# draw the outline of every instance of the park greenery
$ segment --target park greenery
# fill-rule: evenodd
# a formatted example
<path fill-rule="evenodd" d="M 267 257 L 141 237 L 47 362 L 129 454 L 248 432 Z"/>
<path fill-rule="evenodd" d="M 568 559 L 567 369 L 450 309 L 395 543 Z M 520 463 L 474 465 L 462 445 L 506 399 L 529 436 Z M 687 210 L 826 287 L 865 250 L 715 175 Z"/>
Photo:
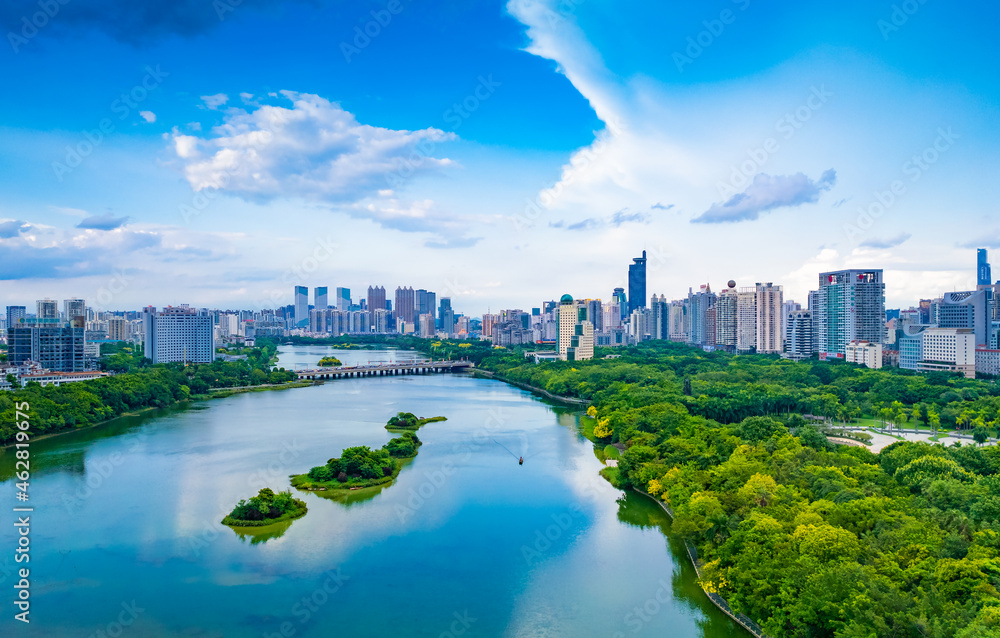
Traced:
<path fill-rule="evenodd" d="M 589 416 L 581 417 L 581 429 L 601 448 L 623 446 L 617 466 L 601 471 L 615 486 L 651 494 L 674 512 L 673 530 L 694 545 L 702 568 L 702 585 L 760 624 L 770 637 L 860 638 L 879 637 L 1000 638 L 1000 448 L 969 444 L 949 446 L 899 441 L 875 455 L 864 446 L 835 446 L 826 436 L 831 429 L 856 420 L 928 428 L 943 427 L 995 434 L 1000 403 L 997 384 L 945 374 L 912 375 L 895 370 L 871 370 L 849 364 L 817 361 L 796 363 L 768 356 L 707 353 L 679 344 L 656 342 L 616 350 L 619 359 L 531 364 L 518 352 L 495 351 L 477 363 L 500 378 L 541 388 L 551 393 L 591 400 Z"/>
<path fill-rule="evenodd" d="M 269 488 L 264 488 L 248 500 L 242 498 L 231 512 L 222 520 L 222 524 L 233 527 L 263 527 L 277 524 L 304 516 L 307 511 L 307 506 L 303 501 L 293 498 L 290 491 L 274 492 Z"/>
<path fill-rule="evenodd" d="M 415 457 L 421 442 L 413 431 L 405 431 L 401 436 L 392 438 L 381 448 L 373 450 L 367 446 L 357 446 L 344 449 L 340 457 L 329 459 L 326 464 L 311 468 L 307 474 L 292 476 L 292 485 L 299 489 L 310 490 L 340 490 L 372 487 L 392 482 L 402 468 L 403 460 Z"/>
<path fill-rule="evenodd" d="M 326 356 L 320 359 L 318 363 L 318 367 L 330 367 L 341 366 L 342 362 L 337 358 L 331 355 L 332 356 Z"/>
<path fill-rule="evenodd" d="M 390 418 L 385 426 L 387 430 L 394 431 L 416 431 L 428 423 L 435 422 L 446 421 L 446 417 L 440 416 L 425 418 L 418 417 L 411 413 L 405 412 L 400 412 Z"/>
<path fill-rule="evenodd" d="M 299 380 L 293 371 L 271 370 L 270 361 L 276 351 L 276 343 L 258 339 L 258 345 L 245 360 L 232 362 L 216 361 L 210 364 L 152 364 L 129 345 L 113 347 L 101 363 L 113 376 L 58 386 L 44 386 L 30 381 L 25 387 L 8 392 L 0 392 L 0 443 L 7 444 L 13 440 L 16 430 L 14 404 L 26 402 L 31 406 L 28 412 L 29 432 L 34 437 L 90 426 L 126 414 L 150 408 L 161 408 L 195 398 L 207 398 L 220 388 L 247 388 L 266 385 L 280 385 Z"/>

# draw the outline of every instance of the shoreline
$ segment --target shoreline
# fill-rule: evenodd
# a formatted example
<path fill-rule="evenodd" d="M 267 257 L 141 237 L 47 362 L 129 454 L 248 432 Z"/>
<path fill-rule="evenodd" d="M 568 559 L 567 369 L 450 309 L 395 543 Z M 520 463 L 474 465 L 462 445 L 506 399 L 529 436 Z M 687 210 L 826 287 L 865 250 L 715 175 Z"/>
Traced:
<path fill-rule="evenodd" d="M 732 610 L 727 601 L 719 595 L 708 592 L 701 583 L 701 573 L 696 556 L 697 550 L 692 553 L 692 545 L 688 540 L 681 538 L 685 546 L 687 555 L 696 573 L 699 587 L 712 603 L 732 620 L 751 634 L 760 638 L 771 638 L 765 634 L 756 622 Z M 674 514 L 667 504 L 647 492 L 631 488 L 633 492 L 647 497 L 659 505 L 673 522 Z M 748 622 L 757 627 L 751 626 Z M 739 616 L 743 616 L 742 620 Z"/>
<path fill-rule="evenodd" d="M 277 385 L 271 384 L 256 386 L 237 386 L 229 388 L 221 388 L 211 389 L 209 394 L 198 395 L 163 406 L 150 406 L 123 413 L 114 417 L 85 426 L 72 428 L 43 434 L 37 437 L 32 437 L 31 442 L 35 442 L 76 432 L 81 432 L 107 425 L 119 419 L 141 416 L 146 413 L 157 410 L 166 409 L 202 401 L 226 398 L 239 394 L 278 390 L 285 390 L 316 385 L 312 382 L 300 382 Z M 0 446 L 0 453 L 15 446 L 16 440 Z"/>
<path fill-rule="evenodd" d="M 537 394 L 554 401 L 574 406 L 590 405 L 590 400 L 562 396 L 553 394 L 542 388 L 519 382 L 507 379 L 497 375 L 491 371 L 476 368 L 471 371 L 472 376 L 481 375 L 488 378 L 512 385 L 527 391 Z"/>

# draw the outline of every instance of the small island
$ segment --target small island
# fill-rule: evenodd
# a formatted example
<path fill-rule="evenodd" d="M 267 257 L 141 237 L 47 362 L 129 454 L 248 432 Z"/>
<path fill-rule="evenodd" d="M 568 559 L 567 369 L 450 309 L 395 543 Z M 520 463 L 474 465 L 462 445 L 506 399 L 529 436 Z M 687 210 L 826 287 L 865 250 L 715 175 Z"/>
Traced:
<path fill-rule="evenodd" d="M 402 468 L 404 460 L 415 457 L 421 443 L 414 432 L 406 431 L 399 437 L 392 439 L 381 448 L 374 451 L 367 446 L 347 447 L 338 458 L 332 458 L 324 465 L 314 467 L 306 474 L 293 476 L 291 482 L 294 487 L 305 490 L 353 490 L 379 486 L 392 482 Z"/>
<path fill-rule="evenodd" d="M 341 366 L 342 362 L 337 358 L 333 356 L 326 356 L 319 360 L 318 365 L 320 367 L 334 367 Z"/>
<path fill-rule="evenodd" d="M 385 426 L 387 430 L 391 431 L 408 432 L 414 432 L 428 423 L 434 422 L 447 421 L 446 417 L 440 416 L 425 418 L 420 418 L 411 413 L 405 412 L 400 412 L 395 416 L 391 417 Z"/>
<path fill-rule="evenodd" d="M 257 495 L 247 500 L 242 498 L 229 515 L 222 520 L 222 524 L 232 527 L 261 527 L 274 525 L 301 517 L 307 513 L 306 503 L 292 497 L 290 490 L 276 493 L 269 488 L 262 488 Z"/>

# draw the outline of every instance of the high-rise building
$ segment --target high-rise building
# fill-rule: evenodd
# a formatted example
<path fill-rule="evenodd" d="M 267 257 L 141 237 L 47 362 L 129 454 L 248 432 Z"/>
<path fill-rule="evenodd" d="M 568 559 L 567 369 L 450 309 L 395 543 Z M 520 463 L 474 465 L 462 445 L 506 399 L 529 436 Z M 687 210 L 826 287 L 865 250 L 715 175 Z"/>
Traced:
<path fill-rule="evenodd" d="M 988 254 L 987 249 L 982 248 L 977 250 L 977 286 L 988 286 L 993 283 L 992 279 L 990 263 L 988 261 Z"/>
<path fill-rule="evenodd" d="M 64 318 L 68 321 L 75 317 L 85 317 L 86 319 L 87 312 L 85 300 L 76 298 L 64 300 Z"/>
<path fill-rule="evenodd" d="M 757 353 L 781 353 L 783 349 L 783 291 L 782 286 L 775 286 L 769 282 L 765 284 L 756 283 L 756 343 L 755 348 Z"/>
<path fill-rule="evenodd" d="M 821 358 L 844 358 L 847 344 L 853 341 L 864 341 L 880 344 L 884 343 L 885 302 L 883 276 L 883 270 L 862 270 L 850 269 L 819 274 L 819 289 L 816 293 L 816 307 L 813 313 L 813 319 L 817 334 L 817 349 Z"/>
<path fill-rule="evenodd" d="M 669 321 L 669 340 L 677 342 L 687 342 L 687 306 L 686 301 L 678 300 L 670 302 L 668 311 Z"/>
<path fill-rule="evenodd" d="M 427 338 L 432 337 L 436 334 L 434 317 L 427 313 L 419 314 L 419 327 L 418 334 L 420 337 Z"/>
<path fill-rule="evenodd" d="M 442 297 L 440 301 L 440 330 L 449 336 L 452 336 L 455 332 L 455 313 L 451 306 L 451 299 L 447 297 Z"/>
<path fill-rule="evenodd" d="M 293 305 L 294 311 L 294 325 L 307 325 L 309 317 L 308 312 L 308 288 L 304 286 L 294 286 L 294 300 Z"/>
<path fill-rule="evenodd" d="M 593 358 L 594 348 L 593 324 L 587 319 L 587 305 L 575 302 L 570 295 L 566 294 L 561 297 L 558 309 L 559 317 L 558 355 L 560 359 L 573 361 Z"/>
<path fill-rule="evenodd" d="M 22 319 L 26 317 L 26 306 L 6 306 L 6 317 L 7 321 L 6 325 L 8 329 L 16 326 L 20 321 Z"/>
<path fill-rule="evenodd" d="M 737 339 L 736 348 L 738 352 L 745 353 L 754 352 L 757 344 L 757 286 L 740 288 L 737 295 Z"/>
<path fill-rule="evenodd" d="M 350 310 L 351 302 L 351 293 L 349 288 L 337 287 L 335 291 L 336 299 L 336 309 L 342 312 Z"/>
<path fill-rule="evenodd" d="M 85 320 L 83 316 L 79 316 L 70 321 L 65 321 L 55 317 L 23 319 L 8 328 L 8 355 L 10 362 L 16 365 L 22 365 L 29 361 L 37 363 L 44 369 L 55 372 L 80 372 L 85 370 Z"/>
<path fill-rule="evenodd" d="M 816 352 L 813 337 L 814 336 L 812 314 L 811 310 L 795 310 L 790 313 L 786 319 L 785 338 L 785 357 L 794 360 L 801 360 L 810 358 Z"/>
<path fill-rule="evenodd" d="M 314 288 L 314 308 L 317 310 L 325 310 L 329 308 L 328 291 L 328 287 L 318 287 Z"/>
<path fill-rule="evenodd" d="M 143 314 L 144 344 L 145 356 L 154 363 L 212 363 L 215 349 L 213 318 L 209 312 L 183 305 L 178 307 L 168 307 L 158 313 L 154 307 L 145 308 Z M 303 288 L 303 294 L 307 294 L 307 289 Z"/>
<path fill-rule="evenodd" d="M 709 338 L 709 327 L 706 321 L 706 312 L 714 305 L 716 296 L 711 290 L 708 284 L 700 286 L 699 292 L 695 293 L 689 288 L 688 302 L 690 317 L 690 330 L 688 336 L 688 342 L 698 346 L 704 346 L 715 345 L 715 326 L 712 326 L 711 337 Z"/>
<path fill-rule="evenodd" d="M 646 251 L 644 250 L 641 258 L 633 258 L 633 264 L 629 266 L 628 273 L 628 300 L 629 316 L 635 309 L 645 307 L 646 301 Z"/>
<path fill-rule="evenodd" d="M 651 296 L 649 308 L 651 312 L 650 322 L 650 337 L 653 339 L 664 340 L 669 339 L 669 305 L 664 295 L 654 295 Z"/>
<path fill-rule="evenodd" d="M 49 299 L 45 299 L 36 301 L 36 319 L 58 319 L 59 317 L 58 305 L 57 301 Z"/>
<path fill-rule="evenodd" d="M 626 317 L 627 317 L 630 311 L 624 288 L 619 287 L 614 289 L 612 296 L 613 302 L 618 304 L 620 313 L 619 320 L 619 326 Z"/>
<path fill-rule="evenodd" d="M 123 317 L 113 317 L 108 320 L 108 339 L 115 341 L 124 341 L 128 340 L 130 333 L 128 323 Z"/>
<path fill-rule="evenodd" d="M 715 307 L 715 344 L 717 348 L 730 352 L 736 352 L 738 329 L 738 292 L 734 289 L 727 288 L 722 290 L 716 298 Z"/>
<path fill-rule="evenodd" d="M 436 320 L 436 293 L 421 289 L 417 289 L 414 294 L 415 312 L 419 315 L 424 314 L 428 314 Z"/>
<path fill-rule="evenodd" d="M 397 287 L 395 294 L 395 304 L 394 302 L 396 320 L 412 324 L 415 318 L 415 294 L 412 287 Z"/>
<path fill-rule="evenodd" d="M 381 309 L 387 309 L 386 302 L 386 292 L 384 286 L 369 286 L 367 292 L 367 304 L 370 311 Z"/>
<path fill-rule="evenodd" d="M 943 328 L 968 328 L 974 331 L 977 346 L 984 346 L 988 345 L 991 326 L 991 311 L 988 296 L 990 291 L 986 290 L 950 292 L 944 294 L 936 308 L 936 325 Z"/>

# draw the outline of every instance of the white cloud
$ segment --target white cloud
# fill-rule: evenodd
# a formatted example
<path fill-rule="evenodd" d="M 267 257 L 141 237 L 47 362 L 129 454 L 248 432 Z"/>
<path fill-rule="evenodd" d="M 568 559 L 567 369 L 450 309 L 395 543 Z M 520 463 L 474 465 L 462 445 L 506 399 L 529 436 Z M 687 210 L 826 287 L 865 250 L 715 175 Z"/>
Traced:
<path fill-rule="evenodd" d="M 439 209 L 431 199 L 412 202 L 403 202 L 390 196 L 386 195 L 376 199 L 351 206 L 347 210 L 352 217 L 371 220 L 385 228 L 408 232 L 430 233 L 431 237 L 424 243 L 429 248 L 459 248 L 472 246 L 483 238 L 469 236 L 473 220 L 469 217 L 450 213 Z"/>
<path fill-rule="evenodd" d="M 215 110 L 227 103 L 229 98 L 226 94 L 219 93 L 213 95 L 201 96 L 201 99 L 205 104 L 208 109 Z"/>
<path fill-rule="evenodd" d="M 155 113 L 147 110 L 139 111 L 140 116 L 148 123 L 153 123 L 157 120 Z"/>
<path fill-rule="evenodd" d="M 352 114 L 320 96 L 283 91 L 282 96 L 291 103 L 291 108 L 266 104 L 254 110 L 229 109 L 222 125 L 215 127 L 209 136 L 199 137 L 173 133 L 174 151 L 182 161 L 182 171 L 194 191 L 215 188 L 249 200 L 264 201 L 280 198 L 300 198 L 332 203 L 354 203 L 413 176 L 448 166 L 453 162 L 445 158 L 430 157 L 426 149 L 438 143 L 455 139 L 454 134 L 431 128 L 414 131 L 386 129 L 358 123 Z"/>

